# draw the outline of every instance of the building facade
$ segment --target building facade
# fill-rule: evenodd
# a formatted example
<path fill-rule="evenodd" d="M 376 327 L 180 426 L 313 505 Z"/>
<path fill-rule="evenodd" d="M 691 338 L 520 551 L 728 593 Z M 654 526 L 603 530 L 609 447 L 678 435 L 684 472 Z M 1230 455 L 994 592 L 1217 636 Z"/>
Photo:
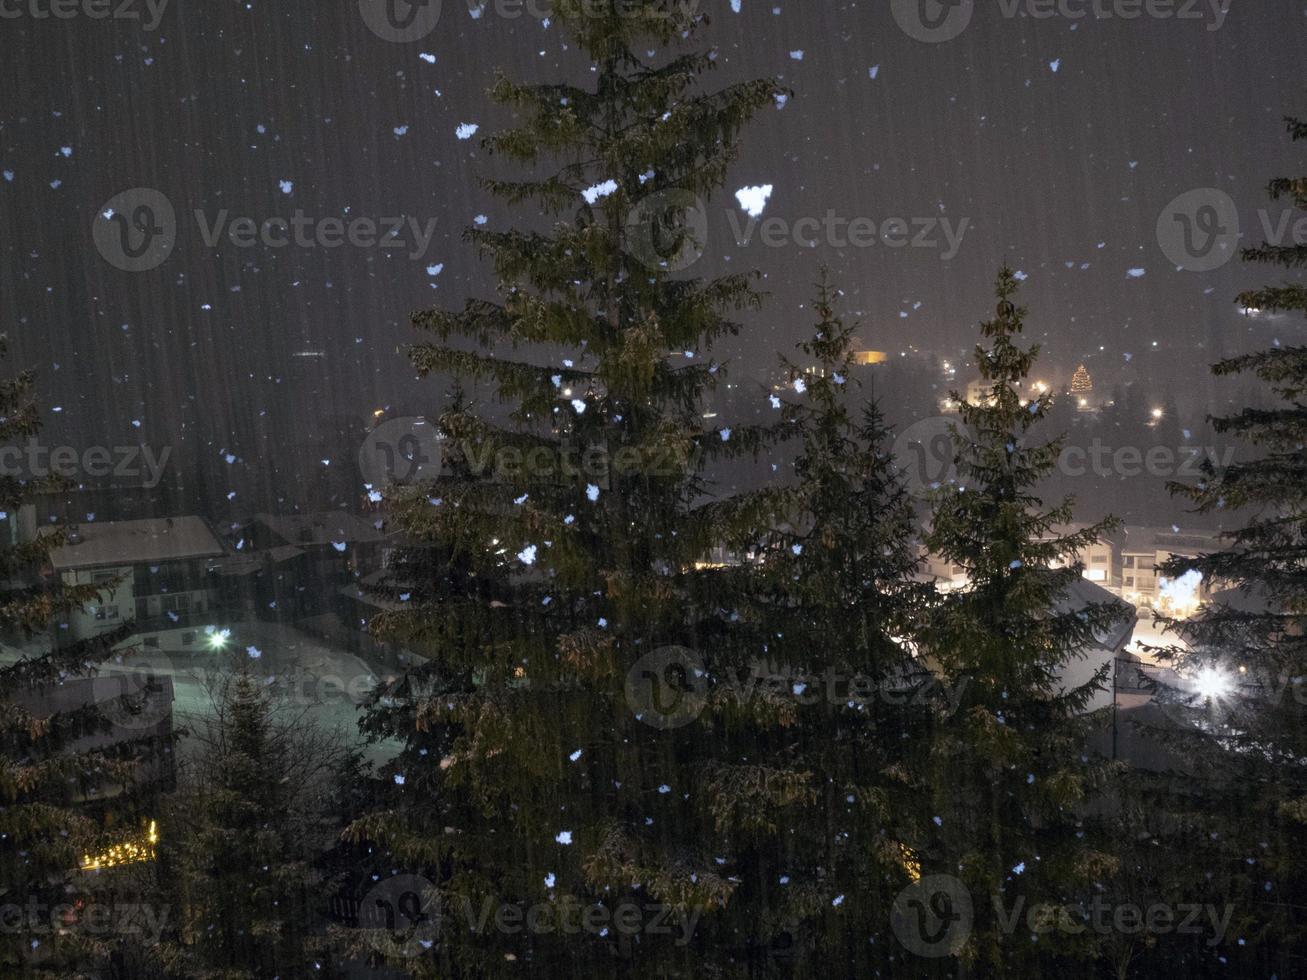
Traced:
<path fill-rule="evenodd" d="M 67 622 L 57 625 L 56 643 L 61 646 L 111 632 L 129 621 L 137 624 L 134 632 L 122 644 L 181 651 L 201 648 L 206 639 L 203 634 L 209 617 L 219 611 L 217 564 L 226 552 L 206 523 L 196 515 L 171 518 L 72 525 L 65 528 L 66 541 L 50 555 L 51 570 L 67 585 L 94 585 L 103 590 L 100 602 L 70 613 Z"/>

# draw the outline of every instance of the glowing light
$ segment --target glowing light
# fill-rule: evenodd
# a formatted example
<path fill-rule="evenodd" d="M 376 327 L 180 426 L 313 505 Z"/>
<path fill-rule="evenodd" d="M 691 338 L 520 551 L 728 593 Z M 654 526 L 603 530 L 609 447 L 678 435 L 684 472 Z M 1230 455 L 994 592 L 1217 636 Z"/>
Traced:
<path fill-rule="evenodd" d="M 1163 409 L 1159 408 L 1154 408 L 1151 413 L 1153 420 L 1159 420 L 1164 417 L 1164 413 Z"/>
<path fill-rule="evenodd" d="M 1198 672 L 1195 678 L 1195 685 L 1199 694 L 1206 700 L 1210 700 L 1224 697 L 1230 694 L 1233 689 L 1233 685 L 1228 675 L 1217 668 L 1204 668 Z"/>
<path fill-rule="evenodd" d="M 919 881 L 921 877 L 921 866 L 919 858 L 911 848 L 902 843 L 898 843 L 899 856 L 898 856 L 900 865 L 904 871 L 913 882 Z"/>
<path fill-rule="evenodd" d="M 230 630 L 214 630 L 209 633 L 207 642 L 210 648 L 214 650 L 220 650 L 225 647 L 230 637 Z"/>
<path fill-rule="evenodd" d="M 858 350 L 853 352 L 853 363 L 860 365 L 874 365 L 884 363 L 888 360 L 888 355 L 886 352 L 870 350 Z"/>
<path fill-rule="evenodd" d="M 1200 590 L 1203 579 L 1202 573 L 1195 569 L 1190 569 L 1176 579 L 1161 578 L 1159 582 L 1158 601 L 1159 608 L 1163 613 L 1180 618 L 1187 618 L 1195 613 L 1201 606 Z"/>
<path fill-rule="evenodd" d="M 156 821 L 151 820 L 143 836 L 113 845 L 96 855 L 85 854 L 80 866 L 83 871 L 99 870 L 152 860 L 155 858 L 155 849 L 159 839 Z"/>

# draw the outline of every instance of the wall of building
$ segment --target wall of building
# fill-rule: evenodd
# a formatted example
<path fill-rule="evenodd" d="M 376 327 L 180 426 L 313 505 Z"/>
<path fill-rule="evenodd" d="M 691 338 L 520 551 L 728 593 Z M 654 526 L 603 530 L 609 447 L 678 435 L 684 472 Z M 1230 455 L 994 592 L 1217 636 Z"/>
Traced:
<path fill-rule="evenodd" d="M 155 633 L 166 634 L 177 632 L 218 611 L 217 582 L 205 573 L 200 562 L 182 561 L 156 565 L 128 565 L 66 571 L 62 577 L 66 585 L 93 585 L 103 589 L 101 600 L 70 614 L 67 640 L 73 642 L 88 639 L 116 629 L 126 622 L 135 621 L 144 627 L 157 624 L 176 624 L 176 630 L 165 625 Z"/>

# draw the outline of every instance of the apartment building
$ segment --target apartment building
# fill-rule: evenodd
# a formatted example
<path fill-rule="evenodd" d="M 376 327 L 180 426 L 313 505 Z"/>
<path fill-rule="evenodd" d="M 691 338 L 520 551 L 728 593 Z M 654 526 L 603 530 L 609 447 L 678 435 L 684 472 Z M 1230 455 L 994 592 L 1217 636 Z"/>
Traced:
<path fill-rule="evenodd" d="M 1104 540 L 1089 544 L 1078 552 L 1075 557 L 1064 564 L 1077 560 L 1083 565 L 1083 578 L 1105 589 L 1112 589 L 1114 578 L 1114 550 L 1112 542 Z M 923 558 L 926 575 L 944 590 L 956 589 L 966 583 L 966 575 L 962 567 L 948 562 L 936 555 L 925 554 Z M 1058 530 L 1059 537 L 1082 530 L 1088 525 L 1074 524 Z"/>
<path fill-rule="evenodd" d="M 1174 556 L 1190 558 L 1220 550 L 1223 544 L 1217 532 L 1134 526 L 1125 526 L 1115 537 L 1114 545 L 1119 559 L 1119 571 L 1114 588 L 1126 601 L 1163 612 L 1185 614 L 1195 608 L 1198 603 L 1207 601 L 1219 583 L 1196 581 L 1192 583 L 1167 582 L 1158 567 Z"/>
<path fill-rule="evenodd" d="M 206 523 L 198 515 L 172 518 L 88 523 L 65 527 L 66 541 L 49 555 L 51 568 L 68 585 L 97 585 L 104 590 L 99 602 L 71 613 L 65 623 L 57 625 L 56 644 L 65 645 L 106 633 L 134 620 L 137 630 L 122 644 L 180 651 L 202 648 L 207 618 L 218 611 L 218 583 L 215 570 L 225 551 Z"/>

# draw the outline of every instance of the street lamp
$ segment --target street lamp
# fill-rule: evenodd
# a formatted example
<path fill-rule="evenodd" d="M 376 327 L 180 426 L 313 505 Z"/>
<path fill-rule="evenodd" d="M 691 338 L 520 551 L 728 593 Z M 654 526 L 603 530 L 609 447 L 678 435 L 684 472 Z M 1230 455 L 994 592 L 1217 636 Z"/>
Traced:
<path fill-rule="evenodd" d="M 1233 689 L 1232 681 L 1225 672 L 1216 667 L 1208 667 L 1199 671 L 1195 678 L 1195 683 L 1199 694 L 1208 702 L 1229 695 Z"/>

